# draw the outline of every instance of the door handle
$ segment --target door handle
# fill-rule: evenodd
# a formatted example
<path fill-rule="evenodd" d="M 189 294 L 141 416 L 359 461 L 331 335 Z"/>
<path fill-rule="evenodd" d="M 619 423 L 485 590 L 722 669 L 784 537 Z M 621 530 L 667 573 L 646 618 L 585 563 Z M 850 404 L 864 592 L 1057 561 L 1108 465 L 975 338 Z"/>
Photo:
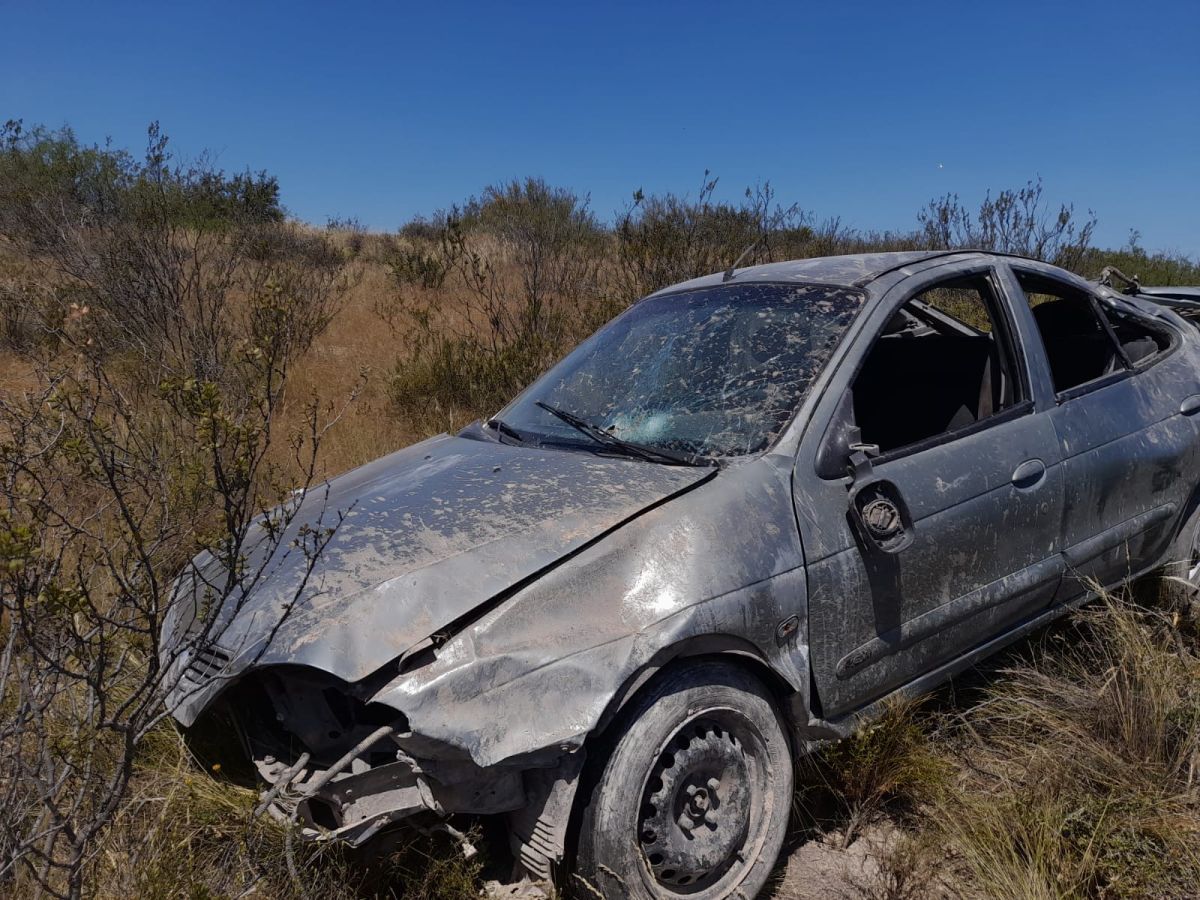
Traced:
<path fill-rule="evenodd" d="M 1046 471 L 1046 465 L 1039 459 L 1030 459 L 1017 466 L 1011 477 L 1012 484 L 1020 489 L 1028 489 L 1037 485 L 1044 478 Z"/>
<path fill-rule="evenodd" d="M 1179 412 L 1184 415 L 1192 415 L 1200 410 L 1200 395 L 1191 395 L 1182 401 Z"/>

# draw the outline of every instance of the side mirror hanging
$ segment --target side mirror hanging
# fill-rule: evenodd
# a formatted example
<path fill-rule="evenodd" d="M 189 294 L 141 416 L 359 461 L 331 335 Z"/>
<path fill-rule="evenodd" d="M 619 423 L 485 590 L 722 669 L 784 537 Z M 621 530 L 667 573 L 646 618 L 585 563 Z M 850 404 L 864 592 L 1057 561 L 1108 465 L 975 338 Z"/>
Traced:
<path fill-rule="evenodd" d="M 847 459 L 847 469 L 851 482 L 849 486 L 849 515 L 851 523 L 866 549 L 890 554 L 899 552 L 911 544 L 913 537 L 913 523 L 897 488 L 893 483 L 875 475 L 872 459 L 880 454 L 879 445 L 864 443 L 861 439 L 861 431 L 856 425 L 847 430 L 850 452 Z"/>
<path fill-rule="evenodd" d="M 847 471 L 854 484 L 861 484 L 873 476 L 873 467 L 870 459 L 879 455 L 880 449 L 878 445 L 865 443 L 861 441 L 861 429 L 856 425 L 847 429 L 849 455 L 847 459 Z"/>

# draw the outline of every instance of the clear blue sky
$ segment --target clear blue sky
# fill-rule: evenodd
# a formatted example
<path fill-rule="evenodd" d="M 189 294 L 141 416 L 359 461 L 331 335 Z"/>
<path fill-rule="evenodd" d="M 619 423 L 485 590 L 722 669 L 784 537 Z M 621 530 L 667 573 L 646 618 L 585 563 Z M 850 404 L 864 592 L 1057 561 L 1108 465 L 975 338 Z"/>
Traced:
<path fill-rule="evenodd" d="M 720 176 L 721 193 L 731 198 L 758 179 L 769 179 L 783 198 L 856 227 L 908 228 L 927 199 L 952 190 L 975 202 L 987 187 L 1016 186 L 1040 174 L 1051 197 L 1096 210 L 1101 243 L 1120 245 L 1134 226 L 1147 246 L 1200 254 L 1200 1 L 1042 2 L 601 3 L 435 2 L 143 3 L 0 0 L 0 117 L 75 128 L 81 138 L 141 148 L 147 122 L 158 118 L 183 156 L 211 148 L 225 169 L 264 168 L 280 177 L 285 205 L 298 217 L 321 224 L 330 216 L 355 216 L 372 227 L 387 228 L 462 199 L 499 180 L 532 173 L 591 194 L 594 210 L 609 218 L 636 188 L 695 193 L 705 167 Z"/>

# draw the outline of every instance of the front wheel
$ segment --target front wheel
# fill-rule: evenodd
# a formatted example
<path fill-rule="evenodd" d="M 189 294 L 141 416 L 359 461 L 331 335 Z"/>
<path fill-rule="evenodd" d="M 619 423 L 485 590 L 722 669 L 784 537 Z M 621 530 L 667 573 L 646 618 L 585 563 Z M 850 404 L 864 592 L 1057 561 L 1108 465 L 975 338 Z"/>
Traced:
<path fill-rule="evenodd" d="M 793 786 L 793 768 L 788 739 L 769 692 L 757 678 L 729 662 L 693 661 L 679 666 L 648 686 L 613 726 L 615 739 L 581 819 L 574 877 L 579 895 L 706 900 L 731 896 L 753 897 L 761 890 L 773 868 L 785 835 Z"/>

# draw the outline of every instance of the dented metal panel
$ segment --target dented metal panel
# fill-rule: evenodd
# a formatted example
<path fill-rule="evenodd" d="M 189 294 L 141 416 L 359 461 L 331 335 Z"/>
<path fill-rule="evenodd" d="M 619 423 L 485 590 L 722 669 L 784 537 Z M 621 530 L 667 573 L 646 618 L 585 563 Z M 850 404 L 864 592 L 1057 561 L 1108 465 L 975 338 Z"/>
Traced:
<path fill-rule="evenodd" d="M 281 604 L 293 596 L 307 561 L 284 540 L 278 543 L 280 559 L 233 624 L 220 632 L 220 647 L 233 660 L 215 689 L 230 684 L 243 660 L 254 659 L 257 667 L 285 664 L 315 667 L 348 682 L 358 681 L 486 601 L 526 579 L 649 506 L 712 475 L 712 470 L 657 466 L 584 454 L 511 447 L 489 441 L 442 436 L 395 453 L 334 480 L 328 494 L 314 490 L 295 519 L 296 528 L 319 516 L 329 521 L 335 511 L 349 510 L 328 548 L 321 554 L 302 600 L 264 649 L 261 643 L 280 617 Z M 191 696 L 175 714 L 186 726 L 212 697 L 203 692 Z"/>
<path fill-rule="evenodd" d="M 766 660 L 797 689 L 803 686 L 806 658 L 796 637 L 777 644 L 776 627 L 790 615 L 804 615 L 805 590 L 800 545 L 791 521 L 787 461 L 767 461 L 766 473 L 748 465 L 723 471 L 717 478 L 636 519 L 525 588 L 441 648 L 436 661 L 387 685 L 374 699 L 404 711 L 415 737 L 405 743 L 416 756 L 437 744 L 467 754 L 481 766 L 511 761 L 545 746 L 549 758 L 580 747 L 620 689 L 636 673 L 682 652 L 737 650 Z M 553 697 L 553 715 L 543 714 L 547 697 Z M 730 529 L 728 522 L 746 522 L 746 527 Z M 507 711 L 502 718 L 489 713 L 497 708 Z"/>

